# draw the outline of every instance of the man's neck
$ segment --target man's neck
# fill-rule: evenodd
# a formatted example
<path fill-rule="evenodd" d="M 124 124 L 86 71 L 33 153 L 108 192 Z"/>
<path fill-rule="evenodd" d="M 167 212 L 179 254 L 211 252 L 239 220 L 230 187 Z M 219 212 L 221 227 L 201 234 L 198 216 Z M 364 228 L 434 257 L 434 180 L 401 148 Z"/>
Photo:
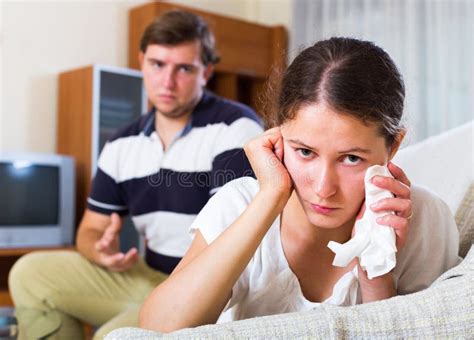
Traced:
<path fill-rule="evenodd" d="M 156 111 L 155 114 L 155 129 L 163 145 L 164 150 L 168 149 L 169 146 L 179 131 L 182 131 L 188 122 L 191 115 L 192 111 L 190 111 L 178 117 L 168 117 Z"/>

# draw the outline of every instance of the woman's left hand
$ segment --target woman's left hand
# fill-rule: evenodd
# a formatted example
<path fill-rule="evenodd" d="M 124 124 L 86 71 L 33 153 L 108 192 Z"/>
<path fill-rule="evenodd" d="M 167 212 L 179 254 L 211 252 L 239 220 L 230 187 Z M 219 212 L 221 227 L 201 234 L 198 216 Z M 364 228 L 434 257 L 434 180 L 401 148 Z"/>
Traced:
<path fill-rule="evenodd" d="M 409 227 L 409 220 L 412 216 L 413 213 L 411 199 L 411 192 L 410 188 L 411 184 L 403 170 L 391 162 L 389 162 L 387 166 L 394 178 L 375 176 L 372 180 L 373 184 L 383 189 L 387 189 L 394 194 L 394 198 L 389 198 L 383 199 L 371 205 L 370 207 L 374 212 L 385 211 L 392 211 L 396 214 L 387 214 L 377 219 L 377 222 L 382 225 L 386 225 L 392 227 L 396 234 L 396 243 L 397 249 L 401 249 L 404 245 L 406 241 Z"/>
<path fill-rule="evenodd" d="M 386 165 L 394 178 L 377 176 L 372 179 L 372 183 L 381 188 L 389 190 L 395 197 L 383 199 L 373 204 L 370 208 L 375 212 L 382 211 L 392 211 L 396 214 L 387 214 L 377 219 L 377 223 L 393 227 L 396 234 L 396 245 L 399 250 L 406 242 L 409 226 L 409 220 L 412 216 L 411 192 L 410 187 L 411 183 L 402 169 L 390 162 Z M 358 264 L 359 279 L 362 295 L 363 303 L 385 299 L 396 295 L 396 290 L 391 272 L 369 280 L 366 273 Z"/>

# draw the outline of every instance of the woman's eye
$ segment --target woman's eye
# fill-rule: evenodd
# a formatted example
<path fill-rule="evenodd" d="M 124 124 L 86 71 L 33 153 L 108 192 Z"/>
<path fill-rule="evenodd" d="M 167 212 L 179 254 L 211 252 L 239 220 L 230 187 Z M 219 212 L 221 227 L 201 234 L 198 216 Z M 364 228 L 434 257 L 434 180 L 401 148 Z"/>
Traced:
<path fill-rule="evenodd" d="M 350 165 L 355 165 L 359 164 L 362 160 L 363 159 L 359 157 L 354 155 L 346 155 L 343 160 L 343 163 Z"/>
<path fill-rule="evenodd" d="M 302 157 L 304 158 L 308 158 L 313 155 L 313 152 L 310 150 L 302 148 L 301 148 L 297 150 Z"/>

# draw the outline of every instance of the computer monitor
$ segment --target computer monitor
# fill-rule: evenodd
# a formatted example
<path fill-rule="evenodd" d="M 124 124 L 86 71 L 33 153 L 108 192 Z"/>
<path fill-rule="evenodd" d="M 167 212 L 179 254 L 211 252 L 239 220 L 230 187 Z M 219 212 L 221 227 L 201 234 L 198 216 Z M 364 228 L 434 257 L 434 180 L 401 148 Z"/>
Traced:
<path fill-rule="evenodd" d="M 52 154 L 24 153 L 0 153 L 0 248 L 41 247 L 70 245 L 74 243 L 75 197 L 75 184 L 74 161 L 71 157 Z"/>

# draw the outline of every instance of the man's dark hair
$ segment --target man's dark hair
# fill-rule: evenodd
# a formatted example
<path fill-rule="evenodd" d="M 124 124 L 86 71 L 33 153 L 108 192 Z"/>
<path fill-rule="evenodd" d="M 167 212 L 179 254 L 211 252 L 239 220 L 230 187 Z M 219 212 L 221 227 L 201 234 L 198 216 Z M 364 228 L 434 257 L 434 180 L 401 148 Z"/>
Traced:
<path fill-rule="evenodd" d="M 181 10 L 172 10 L 165 13 L 155 19 L 146 29 L 142 37 L 140 44 L 140 49 L 144 54 L 148 46 L 152 44 L 165 45 L 177 45 L 186 42 L 195 41 L 199 41 L 201 46 L 201 59 L 204 65 L 210 64 L 215 64 L 220 60 L 215 51 L 215 40 L 213 35 L 204 19 L 195 14 Z"/>

